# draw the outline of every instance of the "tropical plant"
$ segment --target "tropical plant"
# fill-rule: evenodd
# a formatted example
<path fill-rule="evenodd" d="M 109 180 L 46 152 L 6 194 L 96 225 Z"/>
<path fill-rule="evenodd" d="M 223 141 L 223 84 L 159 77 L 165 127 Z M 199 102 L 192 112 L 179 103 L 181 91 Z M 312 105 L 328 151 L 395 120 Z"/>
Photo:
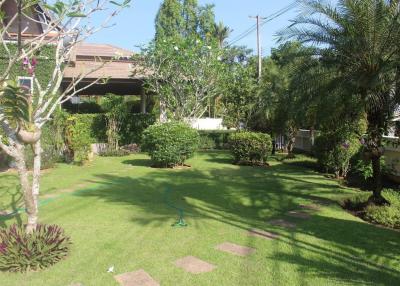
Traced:
<path fill-rule="evenodd" d="M 376 0 L 339 0 L 336 7 L 324 1 L 318 0 L 304 1 L 306 9 L 294 20 L 292 25 L 282 33 L 284 38 L 295 38 L 301 42 L 315 44 L 315 56 L 320 59 L 329 75 L 329 80 L 324 87 L 333 94 L 340 94 L 342 99 L 347 100 L 351 98 L 357 109 L 352 111 L 357 113 L 361 111 L 366 113 L 368 125 L 367 131 L 366 146 L 367 153 L 372 162 L 373 170 L 373 184 L 371 188 L 373 193 L 369 202 L 376 204 L 385 204 L 389 202 L 381 195 L 382 185 L 380 158 L 383 154 L 382 141 L 382 136 L 388 128 L 388 124 L 395 108 L 400 102 L 400 66 L 399 62 L 400 52 L 400 1 Z M 321 77 L 326 78 L 326 74 L 320 74 Z"/>
<path fill-rule="evenodd" d="M 223 22 L 219 22 L 218 24 L 214 24 L 214 36 L 217 40 L 220 48 L 222 48 L 224 45 L 225 41 L 230 35 L 233 30 L 232 30 L 227 26 L 225 26 Z"/>
<path fill-rule="evenodd" d="M 121 132 L 122 125 L 124 121 L 128 114 L 128 109 L 123 96 L 120 96 L 109 94 L 102 99 L 102 103 L 101 105 L 105 113 L 107 128 L 107 135 L 108 143 L 110 150 L 119 150 L 119 143 L 121 139 L 120 130 Z"/>
<path fill-rule="evenodd" d="M 35 230 L 38 223 L 38 198 L 40 190 L 40 182 L 42 150 L 41 143 L 41 131 L 45 124 L 51 120 L 52 115 L 59 106 L 84 89 L 103 80 L 99 78 L 82 85 L 82 80 L 94 71 L 102 68 L 106 62 L 101 63 L 95 67 L 89 69 L 73 79 L 71 83 L 60 92 L 60 88 L 64 74 L 63 70 L 70 58 L 76 45 L 103 28 L 121 11 L 129 5 L 130 0 L 125 0 L 120 3 L 114 1 L 104 0 L 94 1 L 90 0 L 74 1 L 19 1 L 8 1 L 15 6 L 15 13 L 4 22 L 5 13 L 0 13 L 0 21 L 7 24 L 0 25 L 0 44 L 2 57 L 6 62 L 0 72 L 0 126 L 2 130 L 0 137 L 0 147 L 8 156 L 12 157 L 18 170 L 27 216 L 26 232 L 30 233 Z M 52 51 L 51 58 L 54 64 L 49 72 L 51 76 L 44 80 L 39 80 L 35 73 L 41 68 L 36 57 L 41 50 L 49 47 L 49 42 L 51 42 Z M 8 79 L 14 79 L 16 68 L 22 68 L 23 72 L 31 75 L 33 88 L 29 90 L 22 90 Z M 42 27 L 43 31 L 27 41 L 22 29 L 22 19 L 27 17 L 33 23 Z M 110 6 L 110 15 L 97 27 L 93 26 L 90 20 L 97 13 L 104 10 L 106 6 Z M 32 147 L 33 151 L 33 169 L 32 176 L 27 172 L 25 146 Z M 51 17 L 47 15 L 37 16 L 29 18 L 32 13 L 43 13 L 39 11 L 46 10 L 44 14 L 51 13 Z M 14 36 L 8 31 L 13 27 L 18 27 Z M 83 18 L 90 19 L 83 22 Z M 2 5 L 5 1 L 0 1 Z"/>
<path fill-rule="evenodd" d="M 64 258 L 68 255 L 71 243 L 69 237 L 67 237 L 61 227 L 54 225 L 38 225 L 31 233 L 27 234 L 22 226 L 13 225 L 8 228 L 4 228 L 0 229 L 0 270 L 14 272 L 18 272 L 37 271 L 48 267 L 56 263 Z"/>
<path fill-rule="evenodd" d="M 166 122 L 168 113 L 175 120 L 182 120 L 186 118 L 198 118 L 207 112 L 210 100 L 221 94 L 223 86 L 222 82 L 225 75 L 225 65 L 222 61 L 223 51 L 218 48 L 216 43 L 207 43 L 196 37 L 190 37 L 180 40 L 167 39 L 157 43 L 153 42 L 144 49 L 141 57 L 142 63 L 141 67 L 136 67 L 135 73 L 147 72 L 148 76 L 145 81 L 147 92 L 155 94 L 160 97 L 160 121 Z M 148 73 L 149 69 L 153 72 Z"/>

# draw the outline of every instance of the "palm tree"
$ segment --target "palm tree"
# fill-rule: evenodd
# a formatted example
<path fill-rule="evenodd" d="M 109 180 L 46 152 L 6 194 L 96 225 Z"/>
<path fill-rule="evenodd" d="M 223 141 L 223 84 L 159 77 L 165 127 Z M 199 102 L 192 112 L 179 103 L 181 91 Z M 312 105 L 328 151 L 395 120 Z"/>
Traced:
<path fill-rule="evenodd" d="M 223 22 L 219 22 L 218 25 L 216 22 L 214 25 L 214 36 L 218 41 L 218 42 L 220 48 L 223 47 L 225 41 L 229 36 L 232 31 L 228 26 L 225 26 Z"/>
<path fill-rule="evenodd" d="M 356 100 L 360 109 L 367 114 L 368 131 L 365 139 L 366 155 L 371 159 L 373 170 L 373 183 L 372 188 L 373 194 L 370 198 L 370 202 L 379 205 L 388 203 L 381 194 L 382 186 L 380 159 L 383 154 L 382 137 L 387 128 L 395 108 L 400 102 L 400 0 L 338 0 L 337 7 L 322 0 L 305 0 L 305 11 L 296 18 L 291 26 L 281 33 L 282 38 L 294 38 L 304 43 L 313 44 L 316 48 L 316 54 L 331 72 L 331 80 L 327 85 L 333 93 L 339 90 L 342 98 Z"/>

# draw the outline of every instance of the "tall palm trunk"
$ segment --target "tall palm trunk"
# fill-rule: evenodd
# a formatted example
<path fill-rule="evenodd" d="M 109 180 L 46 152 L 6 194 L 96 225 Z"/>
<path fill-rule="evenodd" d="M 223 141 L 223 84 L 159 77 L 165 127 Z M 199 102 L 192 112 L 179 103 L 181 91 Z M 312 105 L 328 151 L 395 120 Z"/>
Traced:
<path fill-rule="evenodd" d="M 369 112 L 367 117 L 368 121 L 368 130 L 367 151 L 370 157 L 372 165 L 373 172 L 371 189 L 373 193 L 371 197 L 369 198 L 369 202 L 378 205 L 390 204 L 382 195 L 382 191 L 383 187 L 382 182 L 382 177 L 381 158 L 383 154 L 382 143 L 382 133 L 384 121 L 383 114 L 383 110 L 375 110 L 370 112 Z"/>

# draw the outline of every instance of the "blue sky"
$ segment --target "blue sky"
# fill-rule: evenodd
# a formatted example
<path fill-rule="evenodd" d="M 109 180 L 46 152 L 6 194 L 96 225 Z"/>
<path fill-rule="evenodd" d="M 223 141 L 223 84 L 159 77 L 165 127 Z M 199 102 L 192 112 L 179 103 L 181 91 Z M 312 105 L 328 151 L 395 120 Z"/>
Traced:
<path fill-rule="evenodd" d="M 148 42 L 154 37 L 154 20 L 162 0 L 133 0 L 132 6 L 121 13 L 114 21 L 115 26 L 102 31 L 92 37 L 89 41 L 97 43 L 106 43 L 137 51 L 137 46 Z M 254 16 L 258 14 L 261 16 L 268 16 L 296 1 L 289 0 L 199 0 L 199 4 L 211 3 L 215 4 L 216 21 L 222 21 L 233 30 L 230 40 L 241 34 L 249 28 L 255 23 L 255 19 L 250 19 L 249 16 Z M 277 46 L 276 41 L 275 33 L 290 24 L 289 20 L 293 18 L 299 10 L 295 8 L 276 19 L 263 25 L 261 35 L 263 48 L 265 54 L 269 54 L 271 47 Z M 256 50 L 256 33 L 254 32 L 235 44 L 245 45 L 252 49 Z"/>

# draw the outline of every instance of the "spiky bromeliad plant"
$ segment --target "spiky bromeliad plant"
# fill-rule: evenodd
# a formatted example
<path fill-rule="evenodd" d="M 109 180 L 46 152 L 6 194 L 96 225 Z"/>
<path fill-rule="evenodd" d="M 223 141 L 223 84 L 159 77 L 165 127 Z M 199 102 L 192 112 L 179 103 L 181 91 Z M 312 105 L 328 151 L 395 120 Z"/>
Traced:
<path fill-rule="evenodd" d="M 41 225 L 39 224 L 33 232 L 29 234 L 26 233 L 24 227 L 13 225 L 8 228 L 0 229 L 0 270 L 4 271 L 17 272 L 37 271 L 48 267 L 58 262 L 67 256 L 71 243 L 69 238 L 64 233 L 63 229 L 55 225 Z"/>

